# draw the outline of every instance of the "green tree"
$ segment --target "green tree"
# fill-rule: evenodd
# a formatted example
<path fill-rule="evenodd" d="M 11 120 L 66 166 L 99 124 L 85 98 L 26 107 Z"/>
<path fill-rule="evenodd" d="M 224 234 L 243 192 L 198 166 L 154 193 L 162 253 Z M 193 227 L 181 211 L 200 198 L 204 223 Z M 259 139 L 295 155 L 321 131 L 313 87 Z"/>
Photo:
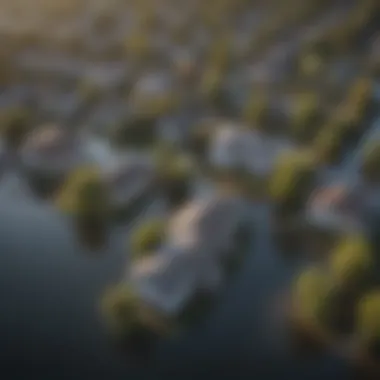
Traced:
<path fill-rule="evenodd" d="M 131 238 L 131 246 L 132 254 L 135 258 L 139 258 L 150 254 L 160 246 L 163 242 L 165 238 L 166 232 L 166 225 L 162 220 L 158 219 L 153 219 L 144 223 L 136 228 L 133 232 Z"/>

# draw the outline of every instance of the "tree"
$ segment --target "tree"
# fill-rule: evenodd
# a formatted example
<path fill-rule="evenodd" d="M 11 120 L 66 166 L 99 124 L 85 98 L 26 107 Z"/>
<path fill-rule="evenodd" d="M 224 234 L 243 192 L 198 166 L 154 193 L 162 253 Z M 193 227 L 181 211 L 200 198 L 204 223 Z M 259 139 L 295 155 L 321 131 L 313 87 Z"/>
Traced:
<path fill-rule="evenodd" d="M 380 341 L 380 292 L 377 290 L 372 290 L 372 291 L 362 297 L 362 298 L 358 304 L 357 311 L 357 319 L 356 330 L 360 343 L 368 349 L 372 346 Z"/>
<path fill-rule="evenodd" d="M 278 208 L 287 214 L 297 212 L 305 203 L 313 187 L 316 173 L 316 167 L 314 157 L 312 153 L 308 151 L 297 151 L 295 152 L 288 152 L 278 157 L 269 185 L 270 194 Z"/>
<path fill-rule="evenodd" d="M 344 144 L 345 140 L 345 130 L 344 126 L 334 121 L 330 121 L 318 132 L 313 142 L 312 146 L 316 156 L 317 160 L 325 164 L 334 164 L 338 162 L 341 158 L 343 151 Z"/>
<path fill-rule="evenodd" d="M 169 146 L 162 145 L 157 147 L 155 154 L 155 159 L 157 174 L 161 187 L 169 201 L 174 206 L 180 204 L 188 199 L 191 189 L 191 179 L 193 172 L 193 165 L 191 160 L 187 157 L 180 154 L 177 149 L 169 145 Z"/>
<path fill-rule="evenodd" d="M 327 300 L 332 288 L 330 280 L 320 268 L 316 267 L 311 267 L 300 274 L 294 285 L 292 294 L 297 316 L 303 320 L 308 321 L 311 325 L 315 325 L 324 329 L 324 318 L 326 314 Z"/>
<path fill-rule="evenodd" d="M 134 229 L 131 237 L 131 245 L 132 253 L 135 258 L 143 257 L 144 255 L 151 254 L 155 250 L 161 245 L 165 238 L 165 224 L 162 220 L 158 219 L 151 219 L 138 227 Z"/>
<path fill-rule="evenodd" d="M 7 145 L 12 148 L 19 148 L 22 144 L 27 136 L 27 135 L 30 130 L 30 114 L 27 110 L 20 108 L 12 108 L 5 111 L 0 115 L 0 119 L 1 135 Z"/>
<path fill-rule="evenodd" d="M 368 280 L 370 277 L 372 265 L 373 265 L 372 254 L 369 244 L 363 236 L 351 235 L 342 239 L 333 250 L 329 259 L 329 267 L 332 278 L 339 288 L 343 288 L 356 289 L 363 284 L 363 281 Z"/>
<path fill-rule="evenodd" d="M 59 208 L 63 211 L 79 216 L 85 216 L 89 218 L 96 216 L 99 217 L 105 217 L 108 215 L 110 206 L 108 190 L 106 185 L 102 179 L 98 169 L 91 167 L 82 167 L 75 170 L 70 174 L 60 190 L 57 201 Z"/>
<path fill-rule="evenodd" d="M 364 149 L 362 162 L 361 167 L 361 172 L 365 179 L 371 183 L 376 183 L 380 181 L 380 168 L 379 164 L 380 156 L 380 143 L 376 142 L 372 142 Z"/>
<path fill-rule="evenodd" d="M 138 313 L 139 301 L 136 295 L 131 288 L 123 284 L 109 289 L 105 293 L 101 301 L 101 311 L 111 331 L 121 337 L 125 337 L 134 332 L 141 327 L 140 321 L 138 317 Z"/>
<path fill-rule="evenodd" d="M 315 136 L 316 130 L 319 125 L 318 123 L 321 118 L 319 106 L 320 103 L 318 97 L 314 94 L 304 94 L 297 100 L 294 108 L 290 123 L 290 128 L 292 137 L 297 141 L 301 143 L 305 143 L 309 142 Z"/>
<path fill-rule="evenodd" d="M 254 129 L 265 130 L 266 124 L 268 120 L 269 110 L 269 103 L 267 99 L 257 94 L 251 94 L 251 95 L 245 105 L 243 112 L 243 119 L 250 127 Z"/>

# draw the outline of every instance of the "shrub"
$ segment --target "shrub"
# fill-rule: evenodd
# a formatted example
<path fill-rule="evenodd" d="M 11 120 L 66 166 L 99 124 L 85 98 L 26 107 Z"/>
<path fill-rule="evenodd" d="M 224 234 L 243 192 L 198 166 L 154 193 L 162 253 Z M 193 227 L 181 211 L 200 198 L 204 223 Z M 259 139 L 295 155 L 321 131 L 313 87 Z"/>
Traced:
<path fill-rule="evenodd" d="M 151 48 L 148 35 L 147 35 L 142 31 L 137 31 L 131 34 L 126 40 L 125 45 L 125 51 L 127 55 L 131 60 L 135 60 L 139 61 L 147 59 L 151 51 Z"/>
<path fill-rule="evenodd" d="M 131 245 L 132 253 L 135 258 L 139 258 L 147 254 L 151 254 L 155 250 L 162 244 L 165 238 L 165 224 L 162 220 L 158 219 L 153 219 L 144 223 L 133 231 L 131 238 Z"/>
<path fill-rule="evenodd" d="M 336 125 L 335 129 L 340 128 L 342 134 L 344 137 L 359 133 L 362 125 L 361 120 L 361 115 L 358 108 L 352 107 L 349 103 L 345 103 L 340 107 L 338 108 L 332 120 Z"/>
<path fill-rule="evenodd" d="M 361 167 L 361 172 L 366 180 L 370 182 L 380 182 L 380 168 L 379 164 L 380 156 L 380 144 L 377 142 L 372 142 L 365 147 L 363 154 L 362 162 Z"/>
<path fill-rule="evenodd" d="M 300 99 L 296 102 L 291 119 L 291 134 L 295 140 L 301 142 L 301 143 L 308 142 L 314 137 L 320 119 L 319 98 L 314 94 L 305 94 L 300 96 Z"/>
<path fill-rule="evenodd" d="M 357 297 L 352 292 L 348 292 L 344 289 L 337 287 L 333 280 L 325 270 L 321 267 L 313 267 L 306 270 L 299 276 L 294 289 L 293 297 L 297 307 L 296 311 L 301 321 L 308 322 L 310 327 L 316 328 L 315 332 L 319 332 L 323 340 L 328 339 L 324 342 L 329 344 L 344 335 L 351 334 L 354 328 L 355 320 L 355 312 Z"/>
<path fill-rule="evenodd" d="M 204 103 L 208 106 L 214 109 L 215 112 L 222 115 L 227 115 L 229 116 L 236 113 L 236 108 L 234 104 L 231 100 L 229 96 L 228 92 L 225 86 L 224 78 L 226 73 L 223 69 L 216 67 L 210 67 L 205 70 L 201 75 L 199 86 L 199 90 L 200 96 Z"/>
<path fill-rule="evenodd" d="M 336 122 L 331 121 L 320 130 L 316 136 L 314 140 L 312 145 L 317 159 L 324 164 L 333 164 L 337 163 L 340 159 L 342 155 L 345 141 L 345 130 L 341 124 Z"/>
<path fill-rule="evenodd" d="M 229 35 L 223 35 L 216 38 L 213 44 L 212 44 L 208 53 L 208 57 L 207 61 L 212 65 L 217 67 L 223 71 L 228 69 L 231 62 L 231 43 Z"/>
<path fill-rule="evenodd" d="M 268 178 L 264 175 L 250 172 L 247 168 L 238 165 L 233 167 L 211 167 L 208 174 L 210 177 L 220 189 L 234 192 L 253 200 L 263 200 L 268 198 Z"/>
<path fill-rule="evenodd" d="M 165 115 L 171 112 L 175 109 L 178 104 L 179 99 L 176 93 L 169 92 L 163 93 L 158 96 L 154 96 L 150 97 L 132 99 L 133 105 L 136 111 L 140 114 L 144 114 L 148 115 L 152 118 L 157 118 Z"/>
<path fill-rule="evenodd" d="M 306 151 L 300 151 L 296 152 L 288 152 L 278 157 L 276 164 L 269 183 L 269 189 L 271 197 L 280 208 L 289 212 L 296 212 L 306 201 L 312 189 L 314 182 L 316 168 L 313 153 Z"/>
<path fill-rule="evenodd" d="M 369 104 L 372 99 L 373 86 L 372 82 L 370 78 L 362 77 L 355 81 L 350 90 L 346 102 L 352 107 L 354 107 L 361 116 L 364 116 L 368 108 Z"/>
<path fill-rule="evenodd" d="M 307 52 L 301 55 L 300 61 L 299 64 L 299 69 L 300 73 L 302 76 L 311 77 L 317 74 L 322 70 L 324 63 L 324 61 L 321 54 L 320 53 L 311 51 L 312 52 Z"/>
<path fill-rule="evenodd" d="M 0 119 L 1 135 L 7 145 L 14 148 L 18 148 L 24 141 L 27 135 L 30 130 L 30 120 L 31 116 L 29 112 L 24 109 L 18 108 L 13 108 L 5 111 L 0 115 Z"/>
<path fill-rule="evenodd" d="M 215 101 L 219 98 L 223 96 L 223 77 L 224 75 L 222 70 L 217 67 L 211 66 L 204 71 L 201 79 L 200 88 L 201 95 L 207 100 L 211 101 Z"/>
<path fill-rule="evenodd" d="M 140 321 L 138 317 L 138 313 L 139 301 L 132 289 L 125 285 L 119 285 L 106 291 L 101 301 L 101 311 L 110 329 L 119 336 L 125 336 L 134 332 L 141 327 Z"/>
<path fill-rule="evenodd" d="M 380 290 L 374 290 L 363 297 L 360 301 L 357 308 L 357 319 L 356 330 L 358 337 L 362 343 L 368 346 L 372 343 L 379 342 L 380 338 Z"/>
<path fill-rule="evenodd" d="M 243 112 L 243 118 L 246 123 L 251 127 L 257 129 L 261 129 L 259 130 L 265 129 L 265 125 L 268 117 L 269 111 L 269 103 L 267 99 L 259 96 L 256 94 L 252 94 L 245 105 Z"/>
<path fill-rule="evenodd" d="M 166 157 L 162 157 L 157 163 L 158 177 L 164 192 L 172 205 L 177 205 L 184 202 L 189 197 L 191 189 L 192 165 L 190 161 L 185 157 L 168 155 Z"/>
<path fill-rule="evenodd" d="M 159 142 L 155 147 L 153 151 L 153 155 L 158 172 L 162 174 L 177 173 L 186 173 L 191 174 L 193 167 L 191 158 L 184 154 L 182 152 L 179 147 L 169 142 Z"/>
<path fill-rule="evenodd" d="M 187 143 L 190 150 L 195 156 L 203 161 L 207 159 L 207 154 L 208 154 L 212 136 L 216 126 L 215 120 L 201 120 L 198 124 L 194 125 L 190 132 L 190 135 L 187 140 Z"/>
<path fill-rule="evenodd" d="M 178 148 L 173 144 L 169 142 L 162 142 L 162 141 L 155 145 L 153 152 L 153 156 L 156 168 L 160 172 L 166 170 L 167 166 L 171 164 L 176 160 L 179 154 Z"/>
<path fill-rule="evenodd" d="M 320 268 L 312 267 L 301 273 L 294 284 L 293 293 L 293 299 L 295 303 L 297 315 L 303 319 L 320 326 L 323 322 L 326 312 L 326 302 L 329 295 L 332 290 L 331 284 L 329 279 Z"/>
<path fill-rule="evenodd" d="M 70 174 L 59 193 L 57 201 L 59 208 L 63 211 L 79 216 L 83 216 L 87 218 L 96 217 L 104 218 L 108 215 L 110 207 L 108 190 L 100 175 L 99 171 L 95 168 L 89 167 L 81 167 Z"/>
<path fill-rule="evenodd" d="M 352 287 L 356 288 L 357 286 L 362 284 L 363 280 L 368 278 L 373 263 L 372 259 L 371 250 L 369 244 L 364 237 L 352 235 L 341 240 L 333 250 L 329 259 L 329 266 L 332 278 L 338 286 L 343 288 L 347 287 L 351 288 Z"/>

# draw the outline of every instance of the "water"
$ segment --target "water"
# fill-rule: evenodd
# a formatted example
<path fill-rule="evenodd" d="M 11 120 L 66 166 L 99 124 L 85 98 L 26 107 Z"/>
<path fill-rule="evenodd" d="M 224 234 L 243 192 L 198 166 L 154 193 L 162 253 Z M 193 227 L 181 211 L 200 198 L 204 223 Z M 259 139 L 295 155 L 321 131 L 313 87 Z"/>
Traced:
<path fill-rule="evenodd" d="M 256 218 L 257 236 L 253 244 L 250 255 L 241 275 L 229 289 L 224 298 L 212 315 L 178 341 L 164 343 L 159 347 L 156 360 L 147 367 L 141 367 L 113 349 L 108 341 L 97 310 L 98 301 L 105 288 L 121 279 L 128 263 L 128 255 L 125 249 L 129 226 L 120 227 L 115 231 L 107 248 L 97 253 L 88 252 L 78 245 L 67 221 L 48 204 L 27 200 L 27 188 L 17 176 L 10 176 L 4 180 L 0 194 L 1 223 L 0 234 L 0 290 L 2 297 L 2 306 L 0 316 L 0 362 L 3 369 L 15 373 L 10 379 L 82 379 L 90 376 L 94 379 L 119 379 L 127 377 L 135 379 L 165 379 L 175 375 L 181 379 L 216 376 L 220 378 L 251 378 L 280 379 L 285 374 L 300 379 L 309 379 L 318 372 L 327 378 L 335 379 L 343 370 L 336 361 L 324 360 L 304 365 L 291 356 L 281 331 L 273 332 L 269 317 L 274 295 L 285 286 L 297 267 L 297 263 L 288 264 L 277 255 L 270 236 L 269 206 L 263 205 L 253 206 L 252 211 Z M 140 220 L 149 214 L 162 212 L 157 204 L 144 212 Z"/>
<path fill-rule="evenodd" d="M 146 366 L 139 365 L 123 354 L 114 350 L 108 340 L 97 309 L 99 299 L 105 289 L 122 278 L 128 264 L 127 239 L 130 226 L 122 226 L 114 231 L 108 247 L 101 252 L 90 252 L 78 245 L 68 222 L 49 205 L 36 200 L 31 200 L 27 185 L 17 176 L 7 175 L 0 187 L 0 290 L 1 298 L 0 321 L 0 368 L 4 379 L 72 380 L 90 378 L 94 380 L 143 379 L 179 379 L 210 378 L 216 376 L 220 379 L 281 379 L 289 377 L 298 380 L 321 379 L 347 379 L 347 368 L 335 358 L 325 357 L 303 363 L 290 352 L 285 329 L 281 328 L 274 329 L 272 322 L 273 301 L 278 292 L 284 289 L 302 262 L 286 262 L 279 255 L 270 237 L 269 207 L 265 205 L 252 206 L 252 212 L 257 218 L 255 239 L 246 264 L 239 278 L 231 285 L 223 300 L 206 320 L 177 341 L 161 343 L 153 362 Z M 44 71 L 47 63 L 52 71 L 56 70 L 68 76 L 80 77 L 89 67 L 86 62 L 63 60 L 55 56 L 35 55 L 27 52 L 19 56 L 19 63 L 22 67 L 27 57 L 29 69 L 32 64 Z M 123 69 L 106 63 L 96 68 L 96 75 L 111 85 L 125 75 Z M 112 166 L 114 156 L 93 140 L 90 149 L 102 162 Z M 280 47 L 268 55 L 268 61 L 274 67 L 280 65 L 284 50 Z M 154 204 L 139 217 L 140 222 L 146 215 L 161 213 L 159 205 Z M 105 120 L 112 119 L 113 110 L 107 106 L 101 113 Z M 206 184 L 198 192 L 210 191 Z M 13 97 L 20 97 L 17 91 Z"/>

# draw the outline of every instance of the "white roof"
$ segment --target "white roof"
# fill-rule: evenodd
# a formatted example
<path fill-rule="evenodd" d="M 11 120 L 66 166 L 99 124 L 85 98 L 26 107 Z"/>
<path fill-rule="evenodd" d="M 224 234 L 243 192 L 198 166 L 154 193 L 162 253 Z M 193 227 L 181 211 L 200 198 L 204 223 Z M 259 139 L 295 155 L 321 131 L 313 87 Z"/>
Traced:
<path fill-rule="evenodd" d="M 85 162 L 85 156 L 83 150 L 82 152 L 80 141 L 74 140 L 67 140 L 67 136 L 65 131 L 54 125 L 49 125 L 39 129 L 31 135 L 23 147 L 21 155 L 25 166 L 29 168 L 48 172 L 53 171 L 65 171 L 70 170 L 77 165 Z"/>
<path fill-rule="evenodd" d="M 171 315 L 178 313 L 182 309 L 197 290 L 204 289 L 214 291 L 221 286 L 224 278 L 224 273 L 220 256 L 220 251 L 227 247 L 237 218 L 243 215 L 245 209 L 240 199 L 232 197 L 220 197 L 209 200 L 195 200 L 176 213 L 170 221 L 167 244 L 151 257 L 134 265 L 131 270 L 131 280 L 143 300 L 162 311 Z"/>
<path fill-rule="evenodd" d="M 231 239 L 231 232 L 233 232 L 237 221 L 244 216 L 246 208 L 244 207 L 245 203 L 241 198 L 230 196 L 214 196 L 203 199 L 196 199 L 191 201 L 176 213 L 172 217 L 169 222 L 168 231 L 168 240 L 169 244 L 178 244 L 182 245 L 197 244 L 203 247 L 207 251 L 207 255 L 219 254 L 219 249 L 228 244 Z"/>
<path fill-rule="evenodd" d="M 222 126 L 216 130 L 216 132 L 211 142 L 210 153 L 210 159 L 212 164 L 219 166 L 226 167 L 230 167 L 243 165 L 244 159 L 245 142 L 242 137 L 241 132 L 227 125 L 228 126 Z"/>
<path fill-rule="evenodd" d="M 111 199 L 117 204 L 123 204 L 133 199 L 134 197 L 139 195 L 151 185 L 154 178 L 154 171 L 152 166 L 142 161 L 135 161 L 131 160 L 120 164 L 119 167 L 110 172 L 106 173 L 106 179 L 111 187 Z"/>
<path fill-rule="evenodd" d="M 311 197 L 306 210 L 306 217 L 308 222 L 313 225 L 340 231 L 350 231 L 359 230 L 363 227 L 361 223 L 360 216 L 356 211 L 356 208 L 361 206 L 356 201 L 356 194 L 349 188 L 342 186 L 331 186 L 327 188 L 318 189 Z"/>
<path fill-rule="evenodd" d="M 147 74 L 140 78 L 137 82 L 133 91 L 133 95 L 142 96 L 153 97 L 162 95 L 163 91 L 165 93 L 169 89 L 170 89 L 172 84 L 169 78 L 165 73 L 158 72 Z"/>
<path fill-rule="evenodd" d="M 244 167 L 252 172 L 264 175 L 269 173 L 272 169 L 275 163 L 277 156 L 283 151 L 291 147 L 291 144 L 279 139 L 274 139 L 257 132 L 235 128 L 231 124 L 218 129 L 212 141 L 210 151 L 210 160 L 213 165 L 230 168 L 235 167 Z"/>
<path fill-rule="evenodd" d="M 169 244 L 178 244 L 187 246 L 187 245 L 196 243 L 198 239 L 197 233 L 198 231 L 198 224 L 200 219 L 204 213 L 208 205 L 208 200 L 201 199 L 197 199 L 187 203 L 184 207 L 177 211 L 170 219 L 168 225 L 168 238 Z"/>
<path fill-rule="evenodd" d="M 152 257 L 135 264 L 131 273 L 131 281 L 139 295 L 144 301 L 165 313 L 171 315 L 178 313 L 198 288 L 200 276 L 200 259 L 193 249 L 181 249 L 177 247 L 168 250 L 163 254 L 158 253 Z"/>

